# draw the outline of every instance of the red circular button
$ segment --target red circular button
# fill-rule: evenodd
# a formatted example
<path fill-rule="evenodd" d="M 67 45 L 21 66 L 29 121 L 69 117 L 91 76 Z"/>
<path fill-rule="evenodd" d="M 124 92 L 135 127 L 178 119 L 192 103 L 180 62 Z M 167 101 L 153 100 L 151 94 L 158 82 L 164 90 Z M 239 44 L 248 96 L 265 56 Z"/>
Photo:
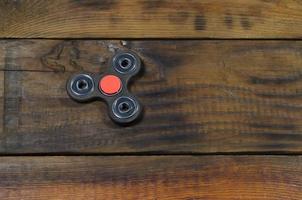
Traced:
<path fill-rule="evenodd" d="M 106 75 L 100 80 L 99 85 L 99 89 L 104 93 L 107 95 L 113 95 L 119 92 L 121 88 L 121 80 L 117 76 L 111 75 Z"/>

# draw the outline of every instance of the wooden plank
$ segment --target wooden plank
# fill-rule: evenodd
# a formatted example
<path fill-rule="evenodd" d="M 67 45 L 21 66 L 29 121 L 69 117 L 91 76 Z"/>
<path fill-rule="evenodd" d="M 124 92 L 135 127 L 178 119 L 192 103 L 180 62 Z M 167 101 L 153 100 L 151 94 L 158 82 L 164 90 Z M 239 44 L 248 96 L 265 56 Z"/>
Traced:
<path fill-rule="evenodd" d="M 5 114 L 4 113 L 4 82 L 5 82 L 4 77 L 4 71 L 2 71 L 3 67 L 1 64 L 0 65 L 0 97 L 0 133 L 3 133 L 4 131 L 4 121 L 3 119 Z M 4 45 L 1 45 L 2 44 L 0 40 L 0 45 L 3 48 L 0 48 L 0 63 L 6 63 L 5 62 L 5 58 L 4 47 L 5 49 Z"/>
<path fill-rule="evenodd" d="M 0 71 L 0 84 L 1 82 L 0 87 L 0 117 L 1 115 L 0 120 L 0 132 L 3 133 L 4 133 L 4 123 L 3 119 L 5 114 L 4 113 L 4 100 L 3 102 L 4 98 L 4 72 L 2 71 Z"/>
<path fill-rule="evenodd" d="M 221 1 L 217 0 L 131 0 L 52 0 L 51 2 L 47 0 L 19 0 L 13 1 L 1 0 L 0 5 L 0 37 L 5 38 L 92 38 L 212 38 L 301 38 L 302 26 L 302 5 L 300 1 L 294 0 L 225 0 Z"/>
<path fill-rule="evenodd" d="M 182 157 L 168 157 L 164 156 L 144 157 L 138 157 L 5 157 L 0 158 L 0 198 L 5 199 L 16 200 L 20 198 L 24 200 L 35 199 L 44 200 L 69 200 L 102 199 L 128 200 L 140 199 L 149 200 L 153 199 L 172 200 L 206 199 L 217 200 L 241 199 L 256 200 L 264 199 L 271 200 L 300 200 L 302 196 L 302 160 L 301 156 L 293 157 L 250 156 Z"/>
<path fill-rule="evenodd" d="M 4 130 L 0 138 L 0 153 L 46 153 L 57 152 L 88 153 L 150 152 L 165 153 L 206 153 L 239 152 L 302 153 L 302 124 L 301 111 L 302 101 L 301 97 L 302 85 L 302 41 L 196 41 L 192 40 L 170 41 L 122 41 L 80 40 L 71 41 L 55 40 L 9 40 L 2 43 L 6 58 L 4 63 L 0 62 L 0 66 L 5 66 Z M 72 73 L 84 70 L 97 72 L 105 69 L 114 51 L 128 48 L 139 54 L 144 63 L 144 74 L 133 83 L 131 89 L 140 99 L 145 108 L 144 119 L 132 127 L 118 127 L 108 118 L 106 106 L 101 102 L 86 104 L 78 104 L 71 100 L 66 93 L 65 87 L 66 81 Z"/>

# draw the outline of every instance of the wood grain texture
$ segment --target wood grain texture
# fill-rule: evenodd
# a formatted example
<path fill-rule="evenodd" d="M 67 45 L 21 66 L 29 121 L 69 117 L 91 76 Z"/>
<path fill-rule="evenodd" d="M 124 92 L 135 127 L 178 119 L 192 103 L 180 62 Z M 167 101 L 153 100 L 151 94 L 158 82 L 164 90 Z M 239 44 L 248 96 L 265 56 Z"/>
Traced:
<path fill-rule="evenodd" d="M 302 147 L 301 95 L 302 87 L 302 41 L 196 41 L 192 40 L 170 41 L 116 41 L 94 40 L 2 40 L 0 46 L 4 53 L 4 59 L 0 60 L 0 67 L 4 75 L 4 99 L 4 108 L 0 116 L 3 116 L 3 130 L 0 135 L 0 153 L 117 153 L 124 152 L 181 153 L 219 153 L 223 152 L 288 153 L 301 153 Z M 107 67 L 110 59 L 115 51 L 130 49 L 137 52 L 144 62 L 144 72 L 131 86 L 132 92 L 138 96 L 145 108 L 144 119 L 135 125 L 122 128 L 116 125 L 108 118 L 106 105 L 101 102 L 86 104 L 75 103 L 67 96 L 65 88 L 66 81 L 72 73 L 82 71 L 101 72 Z"/>
<path fill-rule="evenodd" d="M 3 121 L 4 117 L 4 100 L 3 102 L 4 98 L 4 72 L 2 71 L 0 71 L 0 129 L 1 133 L 4 133 L 4 119 Z"/>
<path fill-rule="evenodd" d="M 9 38 L 98 38 L 216 38 L 301 38 L 302 26 L 302 1 L 294 0 L 192 0 L 188 1 L 182 0 L 65 0 L 15 0 L 11 1 L 7 0 L 0 0 L 0 37 Z"/>
<path fill-rule="evenodd" d="M 300 200 L 302 196 L 302 160 L 300 156 L 295 157 L 247 156 L 214 156 L 206 157 L 152 156 L 147 157 L 142 156 L 138 157 L 16 157 L 0 157 L 0 195 L 1 199 L 13 200 L 17 199 L 30 200 L 36 199 L 43 200 L 88 200 L 92 199 L 99 200 L 142 200 L 151 200 L 155 199 L 168 200 L 201 200 L 205 199 L 218 200 L 235 200 L 239 199 L 258 200 Z"/>

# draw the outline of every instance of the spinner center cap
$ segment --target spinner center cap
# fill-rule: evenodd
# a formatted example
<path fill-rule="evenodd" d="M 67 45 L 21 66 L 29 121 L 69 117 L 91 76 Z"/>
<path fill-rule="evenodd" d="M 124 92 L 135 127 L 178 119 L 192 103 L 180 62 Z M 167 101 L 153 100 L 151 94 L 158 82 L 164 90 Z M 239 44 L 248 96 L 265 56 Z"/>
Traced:
<path fill-rule="evenodd" d="M 107 75 L 103 77 L 102 77 L 99 83 L 99 89 L 106 95 L 112 95 L 116 94 L 120 92 L 122 86 L 122 82 L 121 82 L 120 78 L 114 75 Z"/>

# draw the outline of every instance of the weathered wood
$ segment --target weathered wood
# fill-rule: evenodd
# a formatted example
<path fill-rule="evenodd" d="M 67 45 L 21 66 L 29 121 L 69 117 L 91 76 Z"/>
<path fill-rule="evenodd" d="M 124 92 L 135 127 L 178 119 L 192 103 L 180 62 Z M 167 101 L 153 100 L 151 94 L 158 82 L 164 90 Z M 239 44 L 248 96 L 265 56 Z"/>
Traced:
<path fill-rule="evenodd" d="M 4 100 L 3 102 L 4 98 L 4 72 L 2 71 L 0 71 L 0 132 L 3 133 L 4 133 L 3 124 L 4 126 L 4 119 L 3 121 L 4 115 Z"/>
<path fill-rule="evenodd" d="M 4 131 L 4 99 L 4 81 L 5 83 L 4 77 L 4 73 L 6 73 L 2 70 L 3 68 L 2 64 L 0 64 L 0 96 L 0 132 L 3 133 Z M 5 63 L 5 53 L 4 48 L 0 48 L 0 63 Z M 0 46 L 4 47 L 3 45 Z"/>
<path fill-rule="evenodd" d="M 4 111 L 0 114 L 3 118 L 4 130 L 0 135 L 0 153 L 19 153 L 82 152 L 99 153 L 130 152 L 193 153 L 240 152 L 300 153 L 302 149 L 302 124 L 301 111 L 302 101 L 301 97 L 302 85 L 302 41 L 196 41 L 122 41 L 80 40 L 73 41 L 53 40 L 9 40 L 0 42 L 6 58 L 0 61 L 0 66 L 4 75 Z M 105 69 L 114 51 L 128 48 L 140 54 L 145 66 L 144 74 L 135 81 L 131 89 L 140 99 L 145 107 L 144 119 L 134 126 L 120 128 L 107 117 L 107 109 L 103 102 L 96 102 L 88 104 L 79 104 L 72 101 L 67 95 L 65 89 L 66 80 L 72 73 L 84 70 L 97 72 Z"/>
<path fill-rule="evenodd" d="M 300 200 L 302 196 L 302 160 L 301 156 L 295 157 L 243 156 L 233 157 L 229 156 L 191 157 L 182 157 L 157 156 L 153 157 L 5 157 L 0 158 L 0 198 L 5 199 L 16 200 L 21 198 L 25 200 L 33 199 L 46 200 L 54 199 L 59 200 L 105 199 L 126 200 L 142 199 L 147 200 L 159 199 L 164 200 L 205 199 L 218 200 L 241 199 L 258 200 L 262 199 L 273 200 Z"/>
<path fill-rule="evenodd" d="M 11 38 L 30 38 L 34 37 L 45 38 L 84 38 L 92 37 L 95 38 L 137 38 L 301 38 L 302 34 L 302 6 L 301 1 L 293 0 L 225 0 L 221 1 L 213 0 L 130 0 L 52 0 L 51 2 L 47 0 L 0 0 L 0 37 Z"/>

